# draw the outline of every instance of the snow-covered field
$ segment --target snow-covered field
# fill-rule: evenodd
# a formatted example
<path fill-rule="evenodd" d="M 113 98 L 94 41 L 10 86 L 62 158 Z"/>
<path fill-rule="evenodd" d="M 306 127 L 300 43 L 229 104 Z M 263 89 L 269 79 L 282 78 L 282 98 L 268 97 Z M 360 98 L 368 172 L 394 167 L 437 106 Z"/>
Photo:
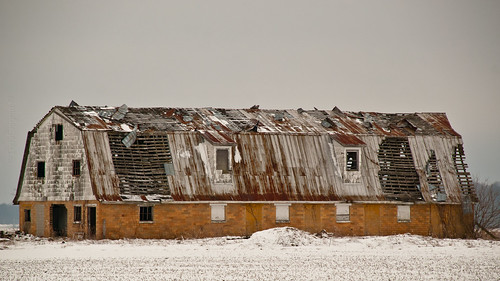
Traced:
<path fill-rule="evenodd" d="M 26 236 L 0 242 L 0 280 L 500 280 L 500 241 L 444 239 L 407 235 L 379 237 L 319 237 L 291 228 L 277 228 L 256 233 L 248 239 L 236 237 L 184 240 L 131 240 L 71 241 L 42 239 Z"/>

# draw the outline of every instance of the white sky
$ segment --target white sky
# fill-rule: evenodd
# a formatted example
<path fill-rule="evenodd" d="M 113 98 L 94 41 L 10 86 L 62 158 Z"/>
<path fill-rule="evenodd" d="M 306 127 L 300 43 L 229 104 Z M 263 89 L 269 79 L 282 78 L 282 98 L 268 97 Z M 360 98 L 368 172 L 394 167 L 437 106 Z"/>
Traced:
<path fill-rule="evenodd" d="M 55 105 L 68 105 L 72 99 L 83 105 L 108 105 L 119 106 L 124 103 L 132 107 L 158 106 L 246 108 L 258 103 L 262 108 L 311 108 L 330 109 L 337 105 L 341 110 L 389 112 L 446 112 L 454 128 L 463 136 L 470 173 L 490 182 L 500 181 L 500 130 L 498 110 L 500 103 L 500 1 L 423 0 L 419 1 L 269 1 L 14 1 L 0 0 L 0 116 L 1 135 L 0 203 L 10 203 L 15 195 L 27 132 Z"/>

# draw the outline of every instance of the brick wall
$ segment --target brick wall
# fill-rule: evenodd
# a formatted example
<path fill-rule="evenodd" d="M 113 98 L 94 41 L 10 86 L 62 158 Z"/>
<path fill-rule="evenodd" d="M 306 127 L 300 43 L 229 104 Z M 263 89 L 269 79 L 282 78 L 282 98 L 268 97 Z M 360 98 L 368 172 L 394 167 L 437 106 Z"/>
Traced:
<path fill-rule="evenodd" d="M 289 207 L 289 222 L 276 222 L 276 211 L 274 203 L 227 203 L 225 207 L 226 220 L 222 222 L 211 222 L 211 204 L 194 202 L 184 203 L 145 204 L 126 203 L 114 204 L 103 204 L 96 201 L 64 201 L 59 202 L 20 202 L 20 229 L 34 235 L 41 234 L 37 228 L 38 211 L 42 205 L 44 210 L 43 219 L 43 236 L 52 236 L 56 235 L 52 228 L 51 205 L 65 205 L 67 212 L 67 236 L 71 238 L 89 237 L 87 206 L 96 206 L 96 239 L 143 238 L 177 238 L 210 237 L 230 235 L 250 235 L 257 231 L 276 227 L 291 226 L 314 233 L 325 230 L 339 236 L 388 235 L 407 233 L 440 237 L 465 237 L 472 222 L 472 216 L 463 216 L 461 205 L 410 204 L 411 220 L 408 222 L 397 222 L 397 204 L 350 204 L 350 222 L 336 222 L 336 204 L 319 204 L 292 203 Z M 140 206 L 152 206 L 153 214 L 153 222 L 139 222 Z M 82 206 L 82 222 L 73 222 L 75 204 Z M 24 224 L 24 209 L 31 209 L 31 222 Z"/>

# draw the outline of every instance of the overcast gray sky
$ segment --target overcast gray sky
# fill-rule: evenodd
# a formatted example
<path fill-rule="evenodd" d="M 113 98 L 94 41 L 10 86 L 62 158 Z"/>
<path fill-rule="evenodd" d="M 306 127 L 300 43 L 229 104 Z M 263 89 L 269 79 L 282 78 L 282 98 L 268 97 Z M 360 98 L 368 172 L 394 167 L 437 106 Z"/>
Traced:
<path fill-rule="evenodd" d="M 246 108 L 258 103 L 263 108 L 311 108 L 331 109 L 335 106 L 348 111 L 407 112 L 446 112 L 454 128 L 463 136 L 466 154 L 471 173 L 491 182 L 500 181 L 500 116 L 500 1 L 475 0 L 363 1 L 234 1 L 44 1 L 0 0 L 0 53 L 1 137 L 0 203 L 11 203 L 16 190 L 27 132 L 55 105 L 68 105 L 72 99 L 83 105 L 108 105 L 119 106 L 124 103 L 132 107 L 158 106 L 173 107 L 215 107 Z"/>

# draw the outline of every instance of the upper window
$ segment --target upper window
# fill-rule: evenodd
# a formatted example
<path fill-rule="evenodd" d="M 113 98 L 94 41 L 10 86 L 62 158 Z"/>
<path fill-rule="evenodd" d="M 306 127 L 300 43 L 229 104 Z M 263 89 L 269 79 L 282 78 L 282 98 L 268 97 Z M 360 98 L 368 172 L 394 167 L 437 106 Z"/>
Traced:
<path fill-rule="evenodd" d="M 140 222 L 152 222 L 153 220 L 153 215 L 152 210 L 153 212 L 153 207 L 151 206 L 141 206 L 140 209 Z"/>
<path fill-rule="evenodd" d="M 225 208 L 226 204 L 211 204 L 211 221 L 214 222 L 224 222 L 225 220 Z"/>
<path fill-rule="evenodd" d="M 63 125 L 61 124 L 56 124 L 55 127 L 55 140 L 57 141 L 61 141 L 63 138 Z"/>
<path fill-rule="evenodd" d="M 229 149 L 216 149 L 216 170 L 222 170 L 223 172 L 227 172 L 230 170 L 229 159 Z"/>
<path fill-rule="evenodd" d="M 275 204 L 276 210 L 276 222 L 288 222 L 290 221 L 289 212 L 289 208 L 290 204 Z"/>
<path fill-rule="evenodd" d="M 24 221 L 27 222 L 31 222 L 31 210 L 29 209 L 24 209 Z"/>
<path fill-rule="evenodd" d="M 410 206 L 408 205 L 400 205 L 398 206 L 397 207 L 397 216 L 398 222 L 410 222 L 411 218 L 410 217 Z"/>
<path fill-rule="evenodd" d="M 346 171 L 358 171 L 359 169 L 359 151 L 357 150 L 347 150 L 346 153 Z"/>
<path fill-rule="evenodd" d="M 74 206 L 74 222 L 76 223 L 81 222 L 82 214 L 82 207 L 80 206 Z"/>
<path fill-rule="evenodd" d="M 37 177 L 40 178 L 44 178 L 45 176 L 45 163 L 44 161 L 41 161 L 37 162 Z"/>
<path fill-rule="evenodd" d="M 336 204 L 336 221 L 339 222 L 350 222 L 350 204 Z"/>
<path fill-rule="evenodd" d="M 73 171 L 72 175 L 75 176 L 80 176 L 81 171 L 80 160 L 73 160 Z"/>

